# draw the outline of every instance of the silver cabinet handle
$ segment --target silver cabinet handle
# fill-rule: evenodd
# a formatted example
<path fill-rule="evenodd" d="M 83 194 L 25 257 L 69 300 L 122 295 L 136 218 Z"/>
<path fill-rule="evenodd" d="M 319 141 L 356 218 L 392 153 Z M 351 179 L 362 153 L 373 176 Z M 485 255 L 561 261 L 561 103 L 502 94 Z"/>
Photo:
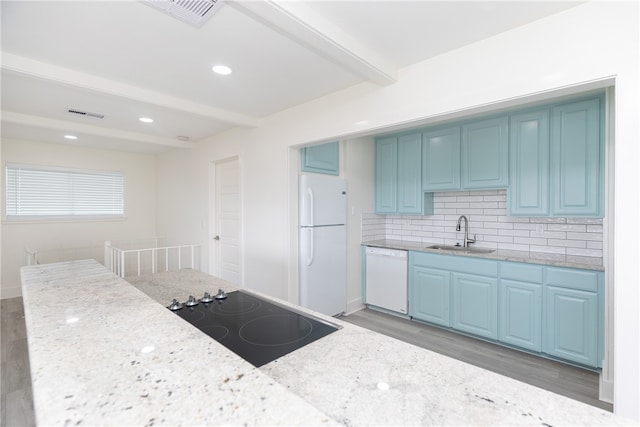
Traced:
<path fill-rule="evenodd" d="M 220 236 L 218 235 L 217 235 L 212 239 L 220 241 L 218 240 L 220 240 Z"/>

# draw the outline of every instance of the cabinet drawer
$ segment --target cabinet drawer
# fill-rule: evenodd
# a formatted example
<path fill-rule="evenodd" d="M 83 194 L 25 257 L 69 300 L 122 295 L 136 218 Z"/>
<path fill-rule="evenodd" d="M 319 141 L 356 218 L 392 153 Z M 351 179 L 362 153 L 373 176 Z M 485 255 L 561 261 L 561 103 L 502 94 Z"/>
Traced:
<path fill-rule="evenodd" d="M 500 262 L 500 276 L 501 278 L 533 283 L 542 283 L 543 273 L 543 266 L 528 264 L 505 262 Z"/>
<path fill-rule="evenodd" d="M 602 273 L 594 271 L 589 271 L 574 269 L 569 269 L 553 267 L 546 267 L 546 278 L 545 283 L 548 285 L 566 288 L 596 292 L 598 289 L 598 281 L 602 274 Z"/>
<path fill-rule="evenodd" d="M 426 252 L 410 251 L 410 262 L 416 265 L 453 271 L 492 277 L 497 277 L 498 271 L 498 262 L 496 261 L 463 256 L 435 254 Z"/>

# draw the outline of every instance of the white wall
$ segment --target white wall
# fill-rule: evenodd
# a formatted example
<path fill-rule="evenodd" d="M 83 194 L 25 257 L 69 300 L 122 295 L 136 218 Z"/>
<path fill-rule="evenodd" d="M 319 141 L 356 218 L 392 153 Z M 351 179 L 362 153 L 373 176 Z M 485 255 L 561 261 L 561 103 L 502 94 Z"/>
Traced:
<path fill-rule="evenodd" d="M 211 229 L 203 230 L 202 225 L 208 223 L 208 170 L 210 161 L 235 155 L 241 158 L 244 195 L 245 285 L 280 297 L 287 298 L 290 266 L 291 210 L 288 204 L 291 183 L 289 147 L 300 144 L 339 139 L 412 124 L 434 122 L 457 116 L 604 86 L 616 82 L 616 157 L 615 166 L 616 218 L 615 274 L 617 278 L 615 299 L 615 412 L 640 421 L 640 356 L 639 317 L 640 233 L 637 220 L 640 216 L 638 187 L 640 183 L 638 142 L 639 92 L 638 36 L 639 8 L 636 2 L 595 2 L 575 7 L 564 12 L 401 70 L 398 83 L 385 87 L 362 84 L 265 118 L 258 129 L 236 129 L 213 137 L 189 153 L 161 155 L 158 216 L 158 234 L 178 236 L 184 234 L 208 239 Z M 350 282 L 349 297 L 357 294 L 360 283 Z M 182 183 L 165 188 L 162 183 Z"/>
<path fill-rule="evenodd" d="M 374 184 L 375 154 L 373 137 L 362 137 L 346 140 L 343 158 L 344 170 L 344 175 L 348 183 L 348 211 L 347 222 L 348 236 L 347 241 L 348 245 L 347 260 L 348 271 L 347 282 L 349 286 L 347 293 L 347 314 L 355 311 L 363 306 L 361 287 L 362 280 L 361 273 L 362 260 L 360 243 L 362 242 L 362 223 L 363 213 L 370 212 L 374 210 Z"/>
<path fill-rule="evenodd" d="M 2 280 L 1 287 L 2 299 L 21 295 L 21 288 L 19 270 L 24 261 L 24 248 L 29 246 L 30 250 L 64 252 L 60 250 L 71 248 L 83 248 L 79 251 L 74 251 L 74 256 L 91 257 L 103 255 L 100 247 L 106 239 L 110 239 L 114 241 L 155 237 L 156 221 L 156 159 L 154 155 L 101 150 L 58 144 L 50 144 L 13 140 L 2 140 L 2 160 L 6 162 L 56 166 L 95 170 L 120 171 L 124 173 L 125 203 L 125 213 L 126 219 L 110 221 L 36 222 L 8 222 L 3 220 L 2 229 Z M 4 181 L 2 187 L 2 199 L 4 204 Z M 101 256 L 98 261 L 104 261 Z"/>

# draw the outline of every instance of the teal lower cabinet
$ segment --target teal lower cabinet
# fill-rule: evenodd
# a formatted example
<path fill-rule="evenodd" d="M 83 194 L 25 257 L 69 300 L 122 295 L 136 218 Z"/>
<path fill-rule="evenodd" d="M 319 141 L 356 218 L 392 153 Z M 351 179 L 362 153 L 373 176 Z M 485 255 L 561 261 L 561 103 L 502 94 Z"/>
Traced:
<path fill-rule="evenodd" d="M 599 356 L 598 293 L 550 286 L 546 290 L 546 345 L 544 350 L 547 354 L 589 366 L 600 366 Z"/>
<path fill-rule="evenodd" d="M 453 272 L 451 276 L 452 282 L 452 327 L 458 330 L 494 340 L 498 339 L 497 328 L 497 279 L 495 278 Z"/>
<path fill-rule="evenodd" d="M 586 270 L 517 262 L 493 260 L 415 251 L 409 251 L 409 315 L 414 319 L 476 336 L 540 355 L 544 355 L 593 368 L 600 368 L 602 364 L 604 338 L 603 334 L 604 310 L 604 273 L 600 271 Z"/>
<path fill-rule="evenodd" d="M 450 327 L 450 272 L 446 271 L 418 266 L 411 266 L 409 273 L 409 279 L 411 283 L 409 301 L 409 314 L 414 318 L 447 327 Z"/>
<path fill-rule="evenodd" d="M 499 341 L 536 352 L 541 352 L 542 346 L 542 285 L 535 283 L 530 283 L 501 279 L 499 285 L 499 302 L 500 308 Z"/>

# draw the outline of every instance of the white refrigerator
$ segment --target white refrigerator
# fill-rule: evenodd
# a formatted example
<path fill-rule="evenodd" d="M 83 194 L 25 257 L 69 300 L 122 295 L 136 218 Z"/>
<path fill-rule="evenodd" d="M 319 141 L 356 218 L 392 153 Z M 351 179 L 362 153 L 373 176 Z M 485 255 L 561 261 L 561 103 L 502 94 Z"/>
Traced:
<path fill-rule="evenodd" d="M 299 185 L 299 261 L 300 305 L 327 315 L 334 316 L 346 312 L 346 218 L 347 210 L 346 181 L 338 177 L 318 174 L 306 174 L 300 176 Z"/>

